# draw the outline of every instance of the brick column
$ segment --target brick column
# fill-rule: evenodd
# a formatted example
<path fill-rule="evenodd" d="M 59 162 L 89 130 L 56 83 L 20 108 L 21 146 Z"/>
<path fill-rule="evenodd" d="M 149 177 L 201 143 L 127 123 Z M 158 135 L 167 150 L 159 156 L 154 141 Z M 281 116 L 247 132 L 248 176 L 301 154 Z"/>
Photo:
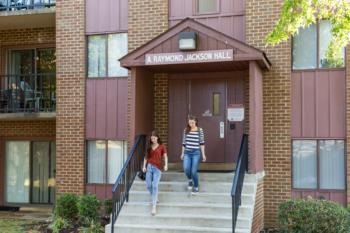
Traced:
<path fill-rule="evenodd" d="M 145 43 L 157 36 L 168 29 L 168 1 L 162 0 L 128 0 L 128 40 L 129 52 L 141 46 Z M 129 71 L 128 84 L 128 128 L 129 148 L 132 146 L 134 134 L 130 130 L 134 124 L 135 119 L 131 117 L 133 112 L 136 110 L 132 108 L 132 101 L 135 95 L 136 94 L 132 92 L 134 83 L 132 84 L 131 75 Z"/>
<path fill-rule="evenodd" d="M 291 100 L 291 45 L 290 41 L 282 43 L 275 47 L 265 47 L 265 39 L 268 33 L 272 28 L 279 16 L 283 2 L 282 0 L 246 0 L 246 33 L 247 43 L 251 45 L 266 51 L 268 57 L 272 63 L 272 70 L 268 72 L 263 72 L 263 102 L 264 136 L 264 168 L 266 175 L 264 178 L 264 214 L 266 227 L 273 227 L 277 226 L 277 209 L 279 204 L 286 199 L 291 197 Z"/>
<path fill-rule="evenodd" d="M 57 116 L 56 137 L 57 149 L 56 168 L 57 190 L 58 193 L 70 192 L 80 194 L 84 194 L 85 174 L 85 148 L 84 150 L 85 132 L 84 118 L 85 112 L 85 28 L 84 22 L 85 20 L 85 0 L 75 0 L 73 1 L 57 1 L 56 6 L 56 44 L 57 66 Z"/>

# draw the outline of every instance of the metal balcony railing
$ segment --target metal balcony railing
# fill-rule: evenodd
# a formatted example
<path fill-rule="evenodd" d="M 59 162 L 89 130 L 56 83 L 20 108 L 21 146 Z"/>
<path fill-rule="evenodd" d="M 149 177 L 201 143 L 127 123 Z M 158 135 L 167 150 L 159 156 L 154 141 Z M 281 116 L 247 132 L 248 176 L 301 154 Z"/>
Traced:
<path fill-rule="evenodd" d="M 0 113 L 10 113 L 33 112 L 55 112 L 56 104 L 56 74 L 49 73 L 51 74 L 39 74 L 17 75 L 0 75 Z"/>
<path fill-rule="evenodd" d="M 0 0 L 0 11 L 12 11 L 21 10 L 32 9 L 52 7 L 55 6 L 56 2 L 56 0 Z"/>

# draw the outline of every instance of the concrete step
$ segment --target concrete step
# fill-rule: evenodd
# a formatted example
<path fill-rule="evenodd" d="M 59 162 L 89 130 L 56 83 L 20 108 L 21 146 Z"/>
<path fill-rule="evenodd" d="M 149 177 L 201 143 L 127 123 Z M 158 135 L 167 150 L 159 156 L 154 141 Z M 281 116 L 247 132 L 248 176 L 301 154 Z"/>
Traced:
<path fill-rule="evenodd" d="M 246 229 L 236 228 L 235 231 L 235 233 L 251 233 L 250 230 L 251 229 Z"/>
<path fill-rule="evenodd" d="M 158 194 L 158 198 L 161 203 L 172 202 L 176 202 L 191 203 L 195 202 L 218 203 L 226 203 L 231 204 L 232 200 L 231 195 L 227 193 L 219 193 L 199 192 L 198 194 L 194 195 L 189 195 L 189 192 L 166 192 L 160 191 Z M 129 201 L 132 202 L 136 201 L 137 202 L 150 202 L 151 198 L 148 191 L 131 191 L 130 194 Z M 243 197 L 242 202 L 245 201 L 245 197 Z"/>
<path fill-rule="evenodd" d="M 249 205 L 250 206 L 242 205 L 239 208 L 238 214 L 238 218 L 251 218 L 253 217 L 254 207 L 255 206 Z"/>
<path fill-rule="evenodd" d="M 232 186 L 232 184 L 231 183 L 227 183 L 211 182 L 205 181 L 199 183 L 199 191 L 201 192 L 224 193 L 230 194 Z M 159 184 L 159 191 L 183 192 L 188 192 L 187 188 L 188 186 L 187 182 L 175 181 L 161 181 Z M 136 180 L 133 185 L 131 189 L 133 191 L 146 191 L 146 182 L 142 181 L 138 181 Z"/>
<path fill-rule="evenodd" d="M 200 172 L 198 173 L 199 177 L 199 180 L 202 181 L 210 181 L 227 182 L 232 184 L 234 173 L 230 172 L 224 173 L 206 173 Z M 184 173 L 182 172 L 173 172 L 169 171 L 171 172 L 163 172 L 162 174 L 161 181 L 182 181 L 187 182 L 188 180 Z"/>
<path fill-rule="evenodd" d="M 160 224 L 155 225 L 127 224 L 121 224 L 115 227 L 116 233 L 120 232 L 123 233 L 177 233 L 223 233 L 225 232 L 230 233 L 232 232 L 232 228 L 204 227 L 195 227 L 180 225 L 182 226 L 176 226 L 158 225 Z"/>
<path fill-rule="evenodd" d="M 156 216 L 152 216 L 149 212 L 147 213 L 140 213 L 136 214 L 124 213 L 119 216 L 116 225 L 121 224 L 135 224 L 135 223 L 143 225 L 157 225 L 157 224 L 169 226 L 189 226 L 193 227 L 197 226 L 204 227 L 215 227 L 219 226 L 224 228 L 228 228 L 232 227 L 232 218 L 227 216 L 225 217 L 221 217 L 218 215 L 201 215 L 199 212 L 195 215 L 191 215 L 177 214 L 179 215 L 171 214 L 157 214 Z"/>
<path fill-rule="evenodd" d="M 175 214 L 194 215 L 198 214 L 205 215 L 215 215 L 219 213 L 223 217 L 229 217 L 232 215 L 231 206 L 230 204 L 221 204 L 199 203 L 159 203 L 157 206 L 157 214 Z M 130 214 L 139 213 L 150 213 L 151 209 L 151 204 L 148 202 L 130 202 L 125 204 L 122 210 L 122 214 L 126 213 Z"/>
<path fill-rule="evenodd" d="M 245 182 L 243 183 L 242 194 L 250 194 L 255 195 L 256 190 L 255 190 L 256 188 L 255 183 Z"/>

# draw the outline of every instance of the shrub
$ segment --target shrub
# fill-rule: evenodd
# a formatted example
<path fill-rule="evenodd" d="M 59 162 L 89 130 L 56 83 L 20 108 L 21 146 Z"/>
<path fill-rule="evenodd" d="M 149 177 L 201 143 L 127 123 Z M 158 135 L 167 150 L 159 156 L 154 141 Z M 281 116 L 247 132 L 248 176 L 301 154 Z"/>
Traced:
<path fill-rule="evenodd" d="M 77 205 L 78 199 L 77 195 L 69 193 L 67 193 L 60 195 L 57 200 L 54 213 L 54 217 L 55 219 L 59 217 L 73 222 L 77 217 L 78 211 Z"/>
<path fill-rule="evenodd" d="M 338 204 L 331 202 L 323 200 L 316 200 L 312 199 L 304 200 L 299 199 L 295 200 L 289 200 L 283 203 L 279 206 L 278 215 L 279 223 L 281 227 L 282 232 L 295 233 L 342 233 L 346 233 L 350 232 L 350 219 L 349 212 Z"/>
<path fill-rule="evenodd" d="M 104 202 L 104 204 L 105 214 L 109 216 L 112 212 L 113 211 L 112 206 L 113 204 L 112 199 L 106 199 Z"/>
<path fill-rule="evenodd" d="M 50 224 L 49 228 L 51 229 L 53 233 L 58 233 L 63 229 L 67 229 L 71 227 L 72 226 L 69 222 L 69 221 L 61 217 L 56 217 L 52 223 L 53 224 Z"/>
<path fill-rule="evenodd" d="M 102 227 L 100 223 L 93 221 L 90 222 L 88 227 L 83 228 L 83 233 L 102 233 L 104 232 L 104 228 Z"/>
<path fill-rule="evenodd" d="M 100 203 L 98 199 L 97 199 L 95 195 L 84 195 L 79 198 L 78 207 L 79 216 L 83 223 L 88 223 L 92 221 L 93 221 L 97 222 L 99 219 L 99 211 Z"/>

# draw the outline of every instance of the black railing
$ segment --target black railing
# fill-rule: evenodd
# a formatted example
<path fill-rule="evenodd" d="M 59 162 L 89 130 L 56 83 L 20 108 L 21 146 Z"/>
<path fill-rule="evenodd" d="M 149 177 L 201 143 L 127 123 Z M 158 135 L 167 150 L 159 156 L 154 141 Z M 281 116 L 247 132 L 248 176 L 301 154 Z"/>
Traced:
<path fill-rule="evenodd" d="M 54 112 L 56 107 L 56 76 L 55 72 L 50 74 L 39 74 L 17 75 L 6 75 L 0 76 L 0 113 L 8 113 L 31 112 Z"/>
<path fill-rule="evenodd" d="M 122 169 L 118 177 L 116 182 L 113 186 L 112 191 L 112 208 L 113 208 L 111 221 L 110 222 L 111 228 L 111 232 L 114 233 L 114 225 L 120 212 L 124 202 L 129 200 L 129 192 L 133 182 L 137 174 L 141 169 L 142 164 L 145 153 L 145 135 L 139 135 L 136 139 L 134 144 Z"/>
<path fill-rule="evenodd" d="M 232 232 L 235 233 L 235 229 L 237 220 L 238 211 L 241 204 L 241 196 L 243 185 L 245 173 L 247 172 L 248 168 L 248 135 L 244 134 L 243 134 L 237 163 L 231 192 L 232 202 Z"/>
<path fill-rule="evenodd" d="M 12 11 L 21 10 L 32 9 L 52 7 L 55 6 L 56 2 L 56 0 L 0 0 L 0 11 Z"/>

